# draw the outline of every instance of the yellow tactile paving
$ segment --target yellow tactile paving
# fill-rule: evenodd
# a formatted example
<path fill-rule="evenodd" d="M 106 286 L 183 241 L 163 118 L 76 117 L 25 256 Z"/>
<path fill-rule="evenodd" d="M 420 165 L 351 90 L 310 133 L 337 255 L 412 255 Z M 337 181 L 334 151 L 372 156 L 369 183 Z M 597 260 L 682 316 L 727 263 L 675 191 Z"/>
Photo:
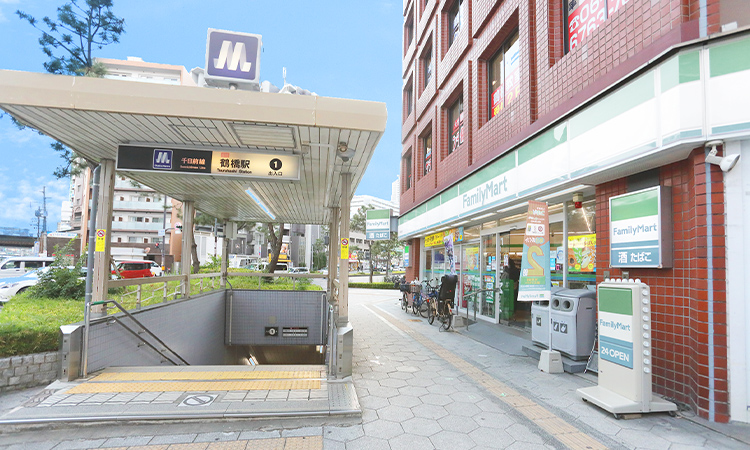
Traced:
<path fill-rule="evenodd" d="M 323 441 L 322 436 L 309 436 L 305 437 L 291 437 L 286 439 L 286 444 L 284 448 L 286 450 L 313 450 L 322 449 Z"/>
<path fill-rule="evenodd" d="M 519 411 L 567 447 L 573 449 L 602 449 L 606 447 L 595 439 L 579 430 L 532 400 L 522 395 L 508 386 L 478 369 L 457 355 L 429 339 L 392 317 L 371 310 L 412 337 L 418 342 L 448 362 L 491 392 L 500 400 Z"/>
<path fill-rule="evenodd" d="M 91 382 L 114 381 L 156 381 L 189 380 L 249 380 L 298 379 L 322 378 L 320 371 L 187 371 L 185 372 L 114 372 L 101 374 L 93 378 Z"/>
<path fill-rule="evenodd" d="M 265 390 L 321 389 L 321 380 L 262 380 L 260 381 L 223 381 L 213 382 L 209 381 L 201 382 L 149 382 L 113 383 L 92 383 L 88 382 L 77 386 L 65 392 L 67 394 L 119 393 L 124 392 L 181 392 L 220 391 Z"/>

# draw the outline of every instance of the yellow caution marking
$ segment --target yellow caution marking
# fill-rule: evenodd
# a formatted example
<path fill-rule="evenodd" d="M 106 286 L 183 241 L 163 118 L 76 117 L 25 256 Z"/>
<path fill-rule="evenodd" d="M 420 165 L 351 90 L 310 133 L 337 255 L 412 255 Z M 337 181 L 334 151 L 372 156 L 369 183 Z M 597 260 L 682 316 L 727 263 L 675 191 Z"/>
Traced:
<path fill-rule="evenodd" d="M 192 382 L 138 382 L 122 383 L 118 382 L 108 383 L 85 383 L 77 386 L 65 392 L 67 394 L 105 393 L 138 392 L 163 392 L 228 391 L 259 390 L 282 390 L 321 389 L 321 380 L 261 380 L 259 381 L 214 381 Z"/>
<path fill-rule="evenodd" d="M 119 381 L 156 381 L 189 380 L 261 380 L 284 379 L 310 379 L 321 378 L 321 371 L 188 371 L 184 372 L 112 372 L 100 374 L 89 381 L 96 382 Z"/>

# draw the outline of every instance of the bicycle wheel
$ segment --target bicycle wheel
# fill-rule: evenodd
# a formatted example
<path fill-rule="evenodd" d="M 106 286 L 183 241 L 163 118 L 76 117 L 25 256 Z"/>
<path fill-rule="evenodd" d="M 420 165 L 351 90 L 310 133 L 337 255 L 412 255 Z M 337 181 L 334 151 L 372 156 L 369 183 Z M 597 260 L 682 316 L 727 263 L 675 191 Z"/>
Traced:
<path fill-rule="evenodd" d="M 412 301 L 412 307 L 411 305 L 413 315 L 417 315 L 422 302 L 421 296 L 417 295 L 419 294 L 414 294 Z"/>
<path fill-rule="evenodd" d="M 408 312 L 408 298 L 406 293 L 403 293 L 401 301 L 401 309 Z"/>
<path fill-rule="evenodd" d="M 428 322 L 431 326 L 433 324 L 435 319 L 436 313 L 435 306 L 433 301 L 431 301 L 430 304 L 428 312 Z"/>
<path fill-rule="evenodd" d="M 430 308 L 430 302 L 429 298 L 424 300 L 421 304 L 419 308 L 419 314 L 424 318 L 428 318 L 428 316 Z"/>

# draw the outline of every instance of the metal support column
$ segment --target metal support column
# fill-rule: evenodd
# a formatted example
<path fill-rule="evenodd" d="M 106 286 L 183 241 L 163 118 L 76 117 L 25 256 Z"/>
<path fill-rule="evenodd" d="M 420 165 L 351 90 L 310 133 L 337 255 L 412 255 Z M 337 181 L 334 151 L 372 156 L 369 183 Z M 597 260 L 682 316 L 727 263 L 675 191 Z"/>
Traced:
<path fill-rule="evenodd" d="M 339 218 L 340 210 L 337 206 L 331 209 L 331 222 L 329 228 L 329 238 L 328 277 L 328 292 L 331 297 L 334 289 L 333 280 L 337 279 L 339 250 Z M 328 298 L 338 301 L 332 297 Z"/>
<path fill-rule="evenodd" d="M 343 173 L 341 175 L 342 185 L 340 219 L 340 229 L 341 235 L 339 241 L 350 238 L 349 227 L 350 229 L 350 208 L 351 198 L 350 194 L 351 186 L 351 173 Z M 342 324 L 348 322 L 348 288 L 349 266 L 348 256 L 346 259 L 340 257 L 339 264 L 339 323 Z"/>
<path fill-rule="evenodd" d="M 222 243 L 221 269 L 220 288 L 225 289 L 226 288 L 228 273 L 228 262 L 230 249 L 231 239 L 228 237 L 233 233 L 230 233 L 230 229 L 235 225 L 229 222 L 224 222 L 224 235 Z"/>
<path fill-rule="evenodd" d="M 339 262 L 339 316 L 337 321 L 336 366 L 336 377 L 341 379 L 352 375 L 353 361 L 353 328 L 348 319 L 348 290 L 349 262 L 348 258 L 341 258 Z M 342 185 L 341 198 L 340 225 L 341 235 L 337 247 L 340 252 L 342 238 L 349 239 L 350 210 L 351 196 L 351 173 L 345 173 L 341 175 Z"/>
<path fill-rule="evenodd" d="M 193 237 L 194 233 L 193 229 L 195 209 L 193 201 L 185 201 L 183 204 L 183 226 L 182 239 L 181 270 L 181 275 L 188 276 L 184 284 L 183 283 L 182 297 L 186 298 L 190 296 L 190 276 L 192 269 L 192 263 L 191 265 Z"/>
<path fill-rule="evenodd" d="M 562 287 L 568 289 L 568 276 L 569 272 L 568 267 L 568 232 L 569 234 L 568 225 L 568 201 L 563 199 L 563 250 L 562 248 L 563 256 L 563 274 Z"/>
<path fill-rule="evenodd" d="M 94 277 L 92 281 L 92 303 L 100 302 L 107 299 L 108 289 L 108 282 L 111 276 L 111 233 L 113 210 L 113 202 L 115 179 L 115 160 L 103 159 L 100 162 L 100 185 L 98 199 L 98 209 L 96 213 L 96 223 L 99 230 L 90 230 L 89 233 L 96 233 L 97 240 L 105 239 L 103 248 L 95 249 L 94 260 Z M 95 305 L 90 312 L 95 316 L 103 316 L 106 312 L 105 305 Z"/>
<path fill-rule="evenodd" d="M 82 378 L 88 375 L 87 361 L 89 341 L 91 307 L 93 294 L 94 256 L 95 243 L 96 237 L 94 232 L 89 232 L 87 252 L 87 265 L 85 295 L 84 321 L 83 354 L 79 374 Z M 96 229 L 96 218 L 98 207 L 98 200 L 100 173 L 100 166 L 97 166 L 93 172 L 92 196 L 96 199 L 92 202 L 89 220 L 89 231 Z"/>

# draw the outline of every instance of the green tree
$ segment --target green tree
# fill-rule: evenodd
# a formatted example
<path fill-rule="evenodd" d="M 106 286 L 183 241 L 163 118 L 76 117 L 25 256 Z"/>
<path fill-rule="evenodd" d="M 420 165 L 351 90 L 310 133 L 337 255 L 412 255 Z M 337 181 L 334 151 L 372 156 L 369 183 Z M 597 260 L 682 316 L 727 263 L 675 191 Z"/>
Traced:
<path fill-rule="evenodd" d="M 102 77 L 106 72 L 103 65 L 95 62 L 93 54 L 95 49 L 101 49 L 105 46 L 119 42 L 120 37 L 124 32 L 124 19 L 119 18 L 112 12 L 113 0 L 86 0 L 82 3 L 78 0 L 69 0 L 57 9 L 56 19 L 46 16 L 39 20 L 29 14 L 19 10 L 15 11 L 19 18 L 26 21 L 42 34 L 38 41 L 44 54 L 50 59 L 43 64 L 47 72 L 57 74 Z M 59 142 L 54 142 L 51 146 L 63 160 L 63 164 L 54 171 L 54 175 L 58 178 L 66 177 L 80 170 L 82 164 L 73 151 Z M 24 127 L 19 122 L 13 119 L 17 126 Z"/>
<path fill-rule="evenodd" d="M 55 260 L 48 270 L 45 271 L 38 276 L 37 284 L 30 288 L 31 297 L 42 298 L 52 298 L 83 299 L 85 295 L 85 279 L 82 279 L 82 273 L 81 269 L 84 258 L 79 258 L 76 264 L 71 267 L 73 250 L 75 239 L 71 239 L 64 247 L 55 246 Z"/>
<path fill-rule="evenodd" d="M 375 208 L 371 205 L 362 205 L 352 217 L 350 221 L 350 229 L 364 234 L 366 233 L 366 211 Z M 366 240 L 363 242 L 367 243 L 369 268 L 369 282 L 373 283 L 373 270 L 374 272 L 373 260 L 372 241 Z"/>
<path fill-rule="evenodd" d="M 315 271 L 319 270 L 327 265 L 327 258 L 326 247 L 325 243 L 323 239 L 317 239 L 313 245 L 313 266 L 312 270 Z"/>

